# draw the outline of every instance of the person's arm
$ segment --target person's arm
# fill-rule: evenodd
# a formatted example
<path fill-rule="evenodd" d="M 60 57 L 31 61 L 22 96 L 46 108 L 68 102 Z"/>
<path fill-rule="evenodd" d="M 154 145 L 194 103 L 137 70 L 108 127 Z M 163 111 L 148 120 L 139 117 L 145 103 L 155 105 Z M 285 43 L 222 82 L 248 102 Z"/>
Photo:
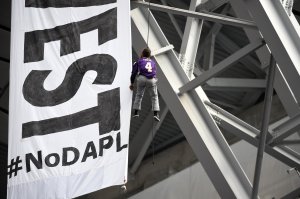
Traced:
<path fill-rule="evenodd" d="M 288 2 L 287 9 L 288 15 L 291 16 L 294 2 L 294 0 L 289 0 Z"/>
<path fill-rule="evenodd" d="M 138 65 L 136 61 L 133 65 L 132 69 L 132 73 L 130 78 L 131 84 L 129 88 L 132 90 L 133 90 L 133 86 L 136 76 L 138 72 Z"/>

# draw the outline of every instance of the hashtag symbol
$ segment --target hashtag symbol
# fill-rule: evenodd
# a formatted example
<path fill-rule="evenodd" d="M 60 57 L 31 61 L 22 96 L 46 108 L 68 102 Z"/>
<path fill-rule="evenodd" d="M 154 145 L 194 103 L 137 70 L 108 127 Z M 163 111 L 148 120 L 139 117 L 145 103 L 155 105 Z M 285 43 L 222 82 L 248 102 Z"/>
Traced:
<path fill-rule="evenodd" d="M 17 156 L 16 160 L 13 159 L 15 158 L 11 159 L 11 163 L 12 164 L 8 165 L 8 169 L 7 176 L 8 174 L 10 179 L 11 178 L 13 173 L 14 173 L 14 176 L 17 176 L 18 171 L 21 170 L 22 170 L 22 166 L 19 166 L 20 163 L 22 163 L 22 159 L 21 161 L 20 156 Z"/>

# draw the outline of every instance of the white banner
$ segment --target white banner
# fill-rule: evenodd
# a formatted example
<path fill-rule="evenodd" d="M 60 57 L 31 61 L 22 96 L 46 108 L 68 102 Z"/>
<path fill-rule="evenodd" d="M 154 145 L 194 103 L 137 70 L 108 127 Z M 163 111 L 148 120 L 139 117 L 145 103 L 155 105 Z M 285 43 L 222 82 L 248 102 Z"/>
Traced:
<path fill-rule="evenodd" d="M 12 9 L 11 56 L 10 84 L 9 129 L 8 182 L 8 198 L 21 199 L 72 198 L 110 186 L 123 184 L 127 179 L 128 144 L 132 94 L 128 87 L 130 82 L 131 62 L 130 0 L 91 0 L 87 1 L 77 0 L 12 0 Z"/>

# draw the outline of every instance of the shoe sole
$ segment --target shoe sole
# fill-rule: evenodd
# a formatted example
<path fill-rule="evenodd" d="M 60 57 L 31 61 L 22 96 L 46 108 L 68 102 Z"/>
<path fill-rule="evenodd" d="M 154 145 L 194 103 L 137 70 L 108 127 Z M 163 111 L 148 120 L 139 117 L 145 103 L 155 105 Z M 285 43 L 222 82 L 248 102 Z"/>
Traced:
<path fill-rule="evenodd" d="M 161 120 L 156 116 L 154 116 L 154 120 L 158 122 Z"/>

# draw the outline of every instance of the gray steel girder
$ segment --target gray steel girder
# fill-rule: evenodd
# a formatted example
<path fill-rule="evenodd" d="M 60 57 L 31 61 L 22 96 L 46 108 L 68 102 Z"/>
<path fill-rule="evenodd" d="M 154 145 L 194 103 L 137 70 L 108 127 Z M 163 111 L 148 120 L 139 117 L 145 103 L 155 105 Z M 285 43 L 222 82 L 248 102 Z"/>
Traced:
<path fill-rule="evenodd" d="M 167 104 L 169 109 L 185 136 L 219 194 L 221 196 L 225 198 L 250 198 L 252 189 L 252 185 L 237 161 L 228 144 L 214 121 L 206 109 L 203 101 L 208 99 L 201 87 L 181 96 L 177 95 L 179 88 L 190 80 L 184 72 L 174 51 L 170 50 L 163 54 L 154 57 L 159 67 L 158 72 L 159 83 L 158 88 L 161 95 Z M 147 11 L 138 8 L 131 11 L 132 23 L 133 48 L 139 53 L 146 45 L 147 25 L 148 25 L 146 16 Z M 169 45 L 167 40 L 152 15 L 150 15 L 149 24 L 149 46 L 151 50 L 156 50 Z"/>

